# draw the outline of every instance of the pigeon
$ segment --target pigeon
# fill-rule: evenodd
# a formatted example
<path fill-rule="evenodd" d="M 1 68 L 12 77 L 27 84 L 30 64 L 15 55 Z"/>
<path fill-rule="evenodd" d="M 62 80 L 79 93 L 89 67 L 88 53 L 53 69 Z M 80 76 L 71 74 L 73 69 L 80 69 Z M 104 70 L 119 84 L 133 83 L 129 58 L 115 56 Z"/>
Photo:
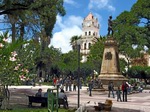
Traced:
<path fill-rule="evenodd" d="M 89 104 L 91 102 L 89 101 L 86 103 Z"/>

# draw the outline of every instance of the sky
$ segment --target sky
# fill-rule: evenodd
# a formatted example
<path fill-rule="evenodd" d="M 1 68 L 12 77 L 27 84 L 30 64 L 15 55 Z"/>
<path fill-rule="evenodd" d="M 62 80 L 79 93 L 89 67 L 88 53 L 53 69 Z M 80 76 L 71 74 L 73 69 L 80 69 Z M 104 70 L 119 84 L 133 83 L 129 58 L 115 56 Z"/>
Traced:
<path fill-rule="evenodd" d="M 70 41 L 71 37 L 76 35 L 80 36 L 82 33 L 82 28 L 81 26 L 84 18 L 91 12 L 94 16 L 94 17 L 98 18 L 98 19 L 100 26 L 99 34 L 104 37 L 107 33 L 107 29 L 108 25 L 107 24 L 108 18 L 111 14 L 114 20 L 120 14 L 124 11 L 130 11 L 130 10 L 134 3 L 136 3 L 137 0 L 64 0 L 64 7 L 66 11 L 66 15 L 62 17 L 63 16 L 58 15 L 57 18 L 57 20 L 55 26 L 53 30 L 53 36 L 51 40 L 50 46 L 54 46 L 56 48 L 61 49 L 62 53 L 66 53 L 73 49 L 72 48 L 70 44 Z M 0 21 L 3 17 L 4 16 L 0 16 Z M 3 29 L 2 25 L 0 24 L 1 29 Z"/>
<path fill-rule="evenodd" d="M 64 6 L 66 11 L 66 15 L 62 17 L 58 15 L 57 17 L 57 21 L 54 28 L 53 33 L 53 37 L 51 41 L 51 45 L 52 45 L 56 48 L 60 48 L 63 53 L 67 53 L 68 51 L 72 50 L 70 43 L 70 41 L 71 37 L 76 35 L 80 36 L 82 33 L 82 28 L 81 26 L 84 18 L 91 12 L 94 16 L 94 17 L 98 18 L 98 19 L 100 26 L 100 30 L 99 32 L 101 36 L 105 36 L 107 34 L 108 20 L 108 18 L 111 14 L 114 20 L 120 14 L 125 11 L 130 11 L 130 10 L 134 3 L 136 3 L 137 0 L 64 0 Z"/>

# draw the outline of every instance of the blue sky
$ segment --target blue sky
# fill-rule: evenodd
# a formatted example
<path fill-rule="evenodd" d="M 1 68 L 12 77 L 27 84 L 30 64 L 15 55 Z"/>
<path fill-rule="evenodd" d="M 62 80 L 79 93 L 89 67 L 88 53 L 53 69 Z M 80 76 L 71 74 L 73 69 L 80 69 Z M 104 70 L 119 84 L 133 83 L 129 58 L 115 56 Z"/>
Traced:
<path fill-rule="evenodd" d="M 97 18 L 98 18 L 100 26 L 100 35 L 104 36 L 105 35 L 107 34 L 107 21 L 109 16 L 112 15 L 113 19 L 114 19 L 125 10 L 130 11 L 131 8 L 134 3 L 136 3 L 137 0 L 64 0 L 64 6 L 66 11 L 66 15 L 62 17 L 58 15 L 57 17 L 57 21 L 55 25 L 55 27 L 53 31 L 53 37 L 50 44 L 57 48 L 60 48 L 63 53 L 65 53 L 71 50 L 70 42 L 70 38 L 75 35 L 81 35 L 82 32 L 81 27 L 82 29 L 81 25 L 83 21 L 83 17 L 84 19 L 90 12 Z"/>
<path fill-rule="evenodd" d="M 64 0 L 64 6 L 66 11 L 66 15 L 62 17 L 58 15 L 57 17 L 57 21 L 54 28 L 53 33 L 53 37 L 50 45 L 52 45 L 56 48 L 62 49 L 60 50 L 64 53 L 65 53 L 71 50 L 70 41 L 71 37 L 75 35 L 79 35 L 80 36 L 82 32 L 82 27 L 81 27 L 83 20 L 90 12 L 98 19 L 100 26 L 100 35 L 104 36 L 105 35 L 107 34 L 107 21 L 109 16 L 112 15 L 114 19 L 125 10 L 129 11 L 134 3 L 136 3 L 137 0 Z M 0 29 L 3 29 L 4 25 L 0 24 Z M 0 20 L 2 17 L 4 16 L 0 16 Z"/>

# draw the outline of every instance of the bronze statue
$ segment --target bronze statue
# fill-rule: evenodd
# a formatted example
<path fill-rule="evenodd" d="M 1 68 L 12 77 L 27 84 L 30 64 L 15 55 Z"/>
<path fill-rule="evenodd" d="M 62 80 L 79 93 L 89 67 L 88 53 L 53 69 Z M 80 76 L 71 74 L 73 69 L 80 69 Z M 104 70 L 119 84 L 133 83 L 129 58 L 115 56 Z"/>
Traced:
<path fill-rule="evenodd" d="M 108 23 L 108 34 L 107 34 L 109 37 L 110 33 L 111 33 L 113 37 L 113 31 L 112 27 L 113 23 L 112 20 L 112 16 L 109 16 Z"/>

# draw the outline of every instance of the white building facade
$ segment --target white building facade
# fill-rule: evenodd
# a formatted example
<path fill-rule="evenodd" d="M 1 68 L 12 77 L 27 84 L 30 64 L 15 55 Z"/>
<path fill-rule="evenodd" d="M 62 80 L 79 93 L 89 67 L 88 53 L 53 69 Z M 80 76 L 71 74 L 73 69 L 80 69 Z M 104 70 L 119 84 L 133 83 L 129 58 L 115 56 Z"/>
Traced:
<path fill-rule="evenodd" d="M 92 13 L 89 13 L 87 17 L 84 18 L 82 25 L 82 29 L 81 42 L 82 40 L 80 47 L 81 45 L 80 50 L 81 54 L 83 55 L 82 58 L 82 62 L 86 62 L 87 61 L 87 57 L 90 51 L 91 44 L 92 45 L 97 41 L 97 37 L 98 39 L 100 35 L 99 32 L 100 27 L 99 24 L 98 19 L 94 17 Z"/>

